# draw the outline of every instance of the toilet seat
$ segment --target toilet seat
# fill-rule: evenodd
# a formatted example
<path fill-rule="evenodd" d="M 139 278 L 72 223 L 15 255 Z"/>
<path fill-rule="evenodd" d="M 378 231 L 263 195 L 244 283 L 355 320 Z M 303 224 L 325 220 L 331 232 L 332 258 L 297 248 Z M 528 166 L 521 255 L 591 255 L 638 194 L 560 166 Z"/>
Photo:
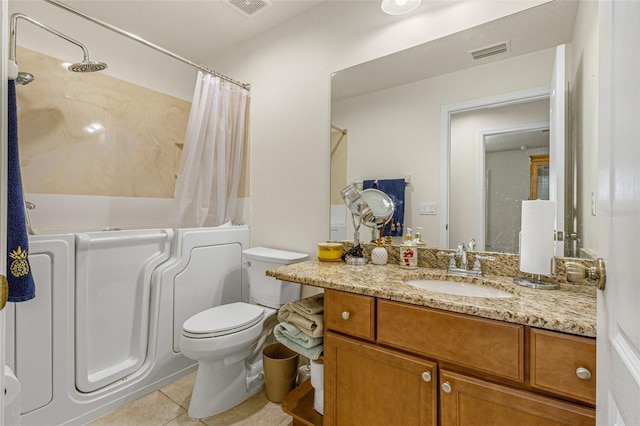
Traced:
<path fill-rule="evenodd" d="M 237 302 L 208 309 L 197 314 L 188 319 L 183 325 L 183 329 L 182 334 L 186 337 L 194 338 L 198 339 L 222 336 L 236 333 L 251 327 L 260 322 L 265 317 L 265 310 L 263 307 L 242 302 Z"/>

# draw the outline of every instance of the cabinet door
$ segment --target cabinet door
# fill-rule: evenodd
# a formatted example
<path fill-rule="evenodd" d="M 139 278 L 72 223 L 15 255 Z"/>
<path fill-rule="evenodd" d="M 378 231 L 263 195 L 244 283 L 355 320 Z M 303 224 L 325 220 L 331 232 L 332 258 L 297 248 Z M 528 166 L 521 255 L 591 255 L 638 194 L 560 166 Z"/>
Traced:
<path fill-rule="evenodd" d="M 458 426 L 473 425 L 509 426 L 516 425 L 595 425 L 595 410 L 569 403 L 538 395 L 531 392 L 506 387 L 452 372 L 440 370 L 440 386 L 441 422 L 442 426 L 454 425 Z"/>
<path fill-rule="evenodd" d="M 325 369 L 324 396 L 324 425 L 336 425 L 343 426 L 356 425 L 379 426 L 400 425 L 406 426 L 419 425 L 436 425 L 437 419 L 436 396 L 436 364 L 424 360 L 328 332 L 325 335 L 324 365 Z"/>

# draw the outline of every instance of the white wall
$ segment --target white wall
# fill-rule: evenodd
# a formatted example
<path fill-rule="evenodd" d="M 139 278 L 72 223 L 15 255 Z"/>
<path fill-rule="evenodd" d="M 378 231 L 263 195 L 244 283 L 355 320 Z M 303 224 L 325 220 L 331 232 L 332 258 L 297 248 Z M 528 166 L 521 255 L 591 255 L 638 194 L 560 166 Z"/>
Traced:
<path fill-rule="evenodd" d="M 439 2 L 424 13 L 404 19 L 381 15 L 369 21 L 363 14 L 371 8 L 379 9 L 378 1 L 329 1 L 299 16 L 295 22 L 283 25 L 210 61 L 237 79 L 252 83 L 251 137 L 251 244 L 293 249 L 315 255 L 317 242 L 328 238 L 329 218 L 330 74 L 335 71 L 471 27 L 525 9 L 542 2 L 503 1 L 462 2 Z"/>
<path fill-rule="evenodd" d="M 591 193 L 597 190 L 597 128 L 598 116 L 597 112 L 598 100 L 598 2 L 585 1 L 580 3 L 576 19 L 572 43 L 572 89 L 571 96 L 573 123 L 572 136 L 578 147 L 579 162 L 583 165 L 578 174 L 578 215 L 582 220 L 578 223 L 578 235 L 581 240 L 581 245 L 588 253 L 593 255 L 597 253 L 597 217 L 591 214 Z"/>

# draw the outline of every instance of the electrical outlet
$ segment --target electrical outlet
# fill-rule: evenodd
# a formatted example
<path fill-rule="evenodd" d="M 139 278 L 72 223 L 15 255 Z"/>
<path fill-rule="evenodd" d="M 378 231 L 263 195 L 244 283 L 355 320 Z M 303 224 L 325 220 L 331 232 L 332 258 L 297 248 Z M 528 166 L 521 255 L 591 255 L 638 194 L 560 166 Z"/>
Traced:
<path fill-rule="evenodd" d="M 420 203 L 419 206 L 419 214 L 422 215 L 435 215 L 437 212 L 437 203 L 433 202 L 426 202 L 424 203 Z"/>

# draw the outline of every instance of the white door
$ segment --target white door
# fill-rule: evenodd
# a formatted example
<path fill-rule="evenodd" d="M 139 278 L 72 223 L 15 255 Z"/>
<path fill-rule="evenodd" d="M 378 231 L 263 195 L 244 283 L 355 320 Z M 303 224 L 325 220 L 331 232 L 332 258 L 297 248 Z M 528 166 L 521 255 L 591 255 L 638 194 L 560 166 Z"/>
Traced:
<path fill-rule="evenodd" d="M 640 1 L 605 1 L 600 2 L 599 138 L 598 203 L 598 255 L 605 259 L 607 268 L 607 284 L 605 290 L 598 292 L 597 407 L 598 425 L 640 425 L 640 269 L 638 264 L 640 257 Z"/>
<path fill-rule="evenodd" d="M 550 118 L 549 147 L 550 151 L 549 162 L 549 200 L 555 200 L 556 210 L 555 228 L 557 233 L 561 232 L 562 237 L 557 238 L 555 249 L 555 256 L 564 256 L 564 205 L 565 201 L 564 190 L 565 148 L 565 59 L 566 49 L 565 45 L 556 46 L 556 53 L 550 88 Z"/>

